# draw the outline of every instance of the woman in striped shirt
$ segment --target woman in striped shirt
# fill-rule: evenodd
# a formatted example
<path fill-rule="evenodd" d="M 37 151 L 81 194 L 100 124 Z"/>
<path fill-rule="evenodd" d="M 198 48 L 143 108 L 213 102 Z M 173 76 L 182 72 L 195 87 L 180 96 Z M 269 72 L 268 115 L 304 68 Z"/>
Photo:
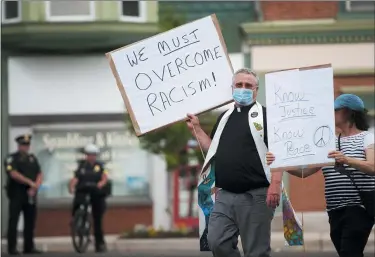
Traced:
<path fill-rule="evenodd" d="M 290 170 L 286 172 L 298 177 L 307 177 L 322 169 L 325 180 L 325 194 L 330 226 L 330 233 L 331 239 L 340 257 L 364 257 L 363 253 L 374 223 L 374 218 L 369 215 L 362 204 L 358 191 L 348 176 L 340 172 L 333 166 L 326 166 L 328 167 L 304 169 L 302 174 L 301 170 Z M 375 189 L 374 146 L 374 134 L 367 131 L 369 128 L 363 101 L 357 96 L 350 94 L 342 94 L 335 101 L 335 120 L 336 126 L 340 132 L 340 136 L 336 140 L 336 144 L 337 150 L 330 152 L 328 157 L 334 158 L 337 163 L 345 167 L 345 171 L 349 173 L 359 190 L 364 191 L 371 191 Z M 271 153 L 267 153 L 267 163 L 270 164 L 275 160 L 275 156 Z M 340 150 L 339 145 L 338 140 L 340 140 Z"/>

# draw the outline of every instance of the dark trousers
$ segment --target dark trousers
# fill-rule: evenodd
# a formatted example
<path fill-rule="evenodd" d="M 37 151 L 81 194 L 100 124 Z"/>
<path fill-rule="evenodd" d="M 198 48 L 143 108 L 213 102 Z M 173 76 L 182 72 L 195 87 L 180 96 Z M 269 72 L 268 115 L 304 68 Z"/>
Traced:
<path fill-rule="evenodd" d="M 365 209 L 359 206 L 351 206 L 333 210 L 328 212 L 329 217 L 330 229 L 330 233 L 331 239 L 340 257 L 362 257 L 364 256 L 363 252 L 366 245 L 374 223 L 374 220 L 366 213 Z"/>
<path fill-rule="evenodd" d="M 9 215 L 7 237 L 8 251 L 15 251 L 17 247 L 17 232 L 18 222 L 21 212 L 23 212 L 24 222 L 23 239 L 24 237 L 24 251 L 30 251 L 34 249 L 34 232 L 36 220 L 37 212 L 35 201 L 35 199 L 33 204 L 29 204 L 28 199 L 26 192 L 20 192 L 9 196 Z"/>
<path fill-rule="evenodd" d="M 100 247 L 100 246 L 105 244 L 105 243 L 102 226 L 103 222 L 104 212 L 105 214 L 106 206 L 105 197 L 95 195 L 91 195 L 90 199 L 90 203 L 92 207 L 92 211 L 94 230 L 95 243 L 96 247 Z M 76 194 L 73 203 L 73 216 L 75 212 L 78 208 L 79 208 L 79 206 L 85 202 L 85 194 L 77 193 Z"/>

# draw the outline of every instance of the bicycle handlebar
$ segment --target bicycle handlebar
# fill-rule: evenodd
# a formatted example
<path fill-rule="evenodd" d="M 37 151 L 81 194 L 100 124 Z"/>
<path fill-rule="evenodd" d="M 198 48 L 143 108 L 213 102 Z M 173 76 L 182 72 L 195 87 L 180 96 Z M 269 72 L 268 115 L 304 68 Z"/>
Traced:
<path fill-rule="evenodd" d="M 80 185 L 77 185 L 75 189 L 77 190 L 75 191 L 94 191 L 99 190 L 98 185 L 97 187 L 97 183 L 93 182 L 86 182 L 88 183 L 84 183 Z"/>

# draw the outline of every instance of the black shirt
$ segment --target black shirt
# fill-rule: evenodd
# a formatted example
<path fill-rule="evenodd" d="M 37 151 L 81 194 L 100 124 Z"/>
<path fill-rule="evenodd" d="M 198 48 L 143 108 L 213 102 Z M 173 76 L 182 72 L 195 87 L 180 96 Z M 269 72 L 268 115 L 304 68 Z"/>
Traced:
<path fill-rule="evenodd" d="M 35 182 L 39 173 L 42 172 L 38 161 L 36 157 L 32 154 L 16 152 L 9 155 L 6 159 L 4 164 L 8 175 L 12 171 L 16 171 L 18 172 L 27 178 Z M 29 186 L 19 182 L 15 180 L 8 176 L 7 189 L 12 191 L 16 190 L 20 190 L 26 192 Z"/>
<path fill-rule="evenodd" d="M 93 165 L 85 161 L 80 161 L 77 169 L 75 172 L 75 176 L 78 180 L 78 186 L 84 185 L 86 183 L 98 183 L 101 179 L 103 174 L 107 172 L 104 167 L 103 163 L 99 162 L 95 162 Z"/>
<path fill-rule="evenodd" d="M 265 174 L 249 125 L 249 121 L 248 117 L 249 111 L 253 104 L 252 105 L 240 108 L 241 111 L 239 113 L 236 107 L 230 116 L 222 132 L 219 142 L 215 157 L 215 176 L 216 186 L 233 193 L 243 193 L 250 190 L 269 186 L 269 183 Z M 268 146 L 267 137 L 266 112 L 265 107 L 263 107 L 264 141 Z M 212 139 L 219 123 L 224 114 L 223 112 L 218 118 L 217 122 L 214 127 L 211 134 Z"/>

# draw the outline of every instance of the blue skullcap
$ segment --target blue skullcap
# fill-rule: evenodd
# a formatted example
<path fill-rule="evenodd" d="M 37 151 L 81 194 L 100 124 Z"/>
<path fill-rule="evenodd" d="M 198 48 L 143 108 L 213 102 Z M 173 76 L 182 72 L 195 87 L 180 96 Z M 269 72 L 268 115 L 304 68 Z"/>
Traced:
<path fill-rule="evenodd" d="M 336 98 L 334 102 L 334 106 L 335 110 L 343 108 L 347 108 L 351 110 L 358 111 L 364 111 L 364 104 L 361 98 L 355 95 L 351 94 L 342 94 Z"/>

